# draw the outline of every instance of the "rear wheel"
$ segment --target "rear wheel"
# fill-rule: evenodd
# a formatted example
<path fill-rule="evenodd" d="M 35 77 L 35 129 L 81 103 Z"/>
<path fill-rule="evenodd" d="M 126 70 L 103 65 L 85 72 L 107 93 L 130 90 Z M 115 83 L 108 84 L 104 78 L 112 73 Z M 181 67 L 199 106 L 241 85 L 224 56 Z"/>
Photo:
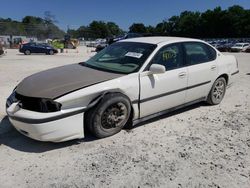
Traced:
<path fill-rule="evenodd" d="M 226 90 L 226 82 L 225 78 L 221 77 L 219 78 L 215 81 L 209 94 L 208 97 L 207 101 L 209 104 L 216 105 L 220 103 L 224 97 Z"/>
<path fill-rule="evenodd" d="M 31 54 L 30 50 L 25 50 L 24 54 L 26 55 L 30 55 Z"/>
<path fill-rule="evenodd" d="M 98 138 L 102 138 L 106 137 L 111 136 L 121 131 L 121 130 L 127 123 L 129 119 L 131 108 L 130 102 L 128 98 L 122 94 L 116 93 L 112 93 L 114 94 L 109 94 L 105 95 L 99 104 L 88 112 L 87 111 L 86 118 L 86 125 L 91 133 Z"/>

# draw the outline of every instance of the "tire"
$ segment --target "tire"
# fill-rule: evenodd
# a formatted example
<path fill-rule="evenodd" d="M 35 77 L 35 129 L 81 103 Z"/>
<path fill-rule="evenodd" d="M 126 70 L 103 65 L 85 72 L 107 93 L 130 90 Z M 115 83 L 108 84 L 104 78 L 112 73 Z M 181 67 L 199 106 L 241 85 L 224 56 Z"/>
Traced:
<path fill-rule="evenodd" d="M 209 94 L 207 99 L 207 103 L 211 104 L 212 105 L 216 105 L 220 103 L 223 99 L 226 92 L 226 81 L 224 77 L 219 77 L 214 83 Z"/>
<path fill-rule="evenodd" d="M 51 50 L 47 53 L 50 55 L 54 55 L 54 51 L 52 50 Z"/>
<path fill-rule="evenodd" d="M 24 54 L 26 55 L 30 55 L 31 54 L 30 50 L 25 50 Z"/>
<path fill-rule="evenodd" d="M 95 137 L 99 138 L 103 138 L 111 136 L 121 131 L 123 127 L 127 124 L 130 116 L 131 110 L 131 104 L 129 99 L 125 95 L 117 93 L 112 93 L 104 96 L 102 100 L 94 107 L 86 113 L 86 125 L 88 129 Z"/>

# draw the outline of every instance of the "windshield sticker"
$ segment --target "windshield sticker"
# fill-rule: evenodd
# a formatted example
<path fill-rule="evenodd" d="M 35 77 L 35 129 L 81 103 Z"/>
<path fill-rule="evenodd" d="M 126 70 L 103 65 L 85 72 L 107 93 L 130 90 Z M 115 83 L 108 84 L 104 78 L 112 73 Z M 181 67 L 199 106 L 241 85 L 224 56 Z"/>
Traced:
<path fill-rule="evenodd" d="M 130 57 L 138 58 L 138 59 L 142 57 L 143 54 L 134 52 L 129 52 L 124 55 Z"/>

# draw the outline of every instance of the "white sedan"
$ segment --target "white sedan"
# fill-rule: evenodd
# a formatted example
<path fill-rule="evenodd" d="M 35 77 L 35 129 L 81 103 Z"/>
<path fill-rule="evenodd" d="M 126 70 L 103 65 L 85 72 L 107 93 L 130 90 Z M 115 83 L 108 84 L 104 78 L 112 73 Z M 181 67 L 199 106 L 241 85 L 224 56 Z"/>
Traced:
<path fill-rule="evenodd" d="M 227 86 L 232 84 L 235 75 L 239 72 L 237 61 L 234 56 L 224 55 L 208 44 L 203 41 L 194 39 L 169 37 L 143 37 L 120 41 L 111 45 L 98 53 L 86 62 L 64 66 L 44 71 L 30 76 L 21 81 L 7 100 L 6 109 L 9 119 L 15 128 L 21 133 L 36 140 L 58 142 L 84 137 L 84 127 L 88 128 L 90 132 L 98 138 L 102 138 L 116 134 L 125 126 L 132 125 L 145 120 L 194 103 L 205 101 L 213 105 L 219 104 L 223 99 Z"/>
<path fill-rule="evenodd" d="M 231 51 L 234 52 L 245 52 L 250 45 L 249 43 L 236 43 L 235 45 L 231 47 Z"/>

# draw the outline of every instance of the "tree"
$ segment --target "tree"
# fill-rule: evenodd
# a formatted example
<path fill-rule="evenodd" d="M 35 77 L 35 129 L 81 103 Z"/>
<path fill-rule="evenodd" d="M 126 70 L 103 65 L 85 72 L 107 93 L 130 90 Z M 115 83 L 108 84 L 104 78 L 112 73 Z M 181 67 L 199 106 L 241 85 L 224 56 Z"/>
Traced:
<path fill-rule="evenodd" d="M 22 23 L 28 36 L 35 36 L 39 38 L 39 39 L 54 38 L 63 38 L 63 37 L 65 33 L 61 30 L 53 23 L 54 21 L 54 16 L 51 16 L 50 13 L 47 13 L 47 18 L 43 18 L 31 16 L 27 16 L 22 19 Z"/>
<path fill-rule="evenodd" d="M 87 26 L 80 26 L 78 29 L 74 30 L 69 30 L 66 32 L 72 36 L 72 37 L 77 38 L 83 37 L 87 39 L 106 38 L 111 36 L 115 36 L 119 35 L 124 32 L 119 28 L 119 26 L 113 22 L 106 22 L 108 23 L 101 21 L 93 21 Z"/>
<path fill-rule="evenodd" d="M 201 24 L 200 13 L 198 12 L 185 11 L 183 12 L 182 12 L 179 18 L 178 27 L 178 34 L 182 36 L 188 37 L 192 37 L 197 38 L 201 36 Z"/>
<path fill-rule="evenodd" d="M 90 23 L 89 26 L 90 31 L 93 33 L 93 37 L 96 38 L 106 38 L 109 34 L 108 28 L 105 22 L 101 21 L 94 21 Z"/>
<path fill-rule="evenodd" d="M 146 27 L 146 33 L 150 34 L 154 34 L 155 32 L 155 28 L 152 26 L 150 25 Z"/>
<path fill-rule="evenodd" d="M 138 33 L 146 33 L 147 30 L 146 29 L 145 25 L 142 23 L 136 23 L 132 24 L 129 28 L 129 32 Z"/>
<path fill-rule="evenodd" d="M 108 28 L 109 35 L 116 36 L 121 34 L 122 33 L 124 32 L 119 28 L 119 26 L 113 22 L 107 22 L 106 26 L 107 24 L 107 30 Z"/>
<path fill-rule="evenodd" d="M 56 20 L 55 14 L 54 16 L 50 11 L 45 11 L 44 14 L 44 19 L 45 23 L 50 24 L 54 24 L 59 22 Z"/>

